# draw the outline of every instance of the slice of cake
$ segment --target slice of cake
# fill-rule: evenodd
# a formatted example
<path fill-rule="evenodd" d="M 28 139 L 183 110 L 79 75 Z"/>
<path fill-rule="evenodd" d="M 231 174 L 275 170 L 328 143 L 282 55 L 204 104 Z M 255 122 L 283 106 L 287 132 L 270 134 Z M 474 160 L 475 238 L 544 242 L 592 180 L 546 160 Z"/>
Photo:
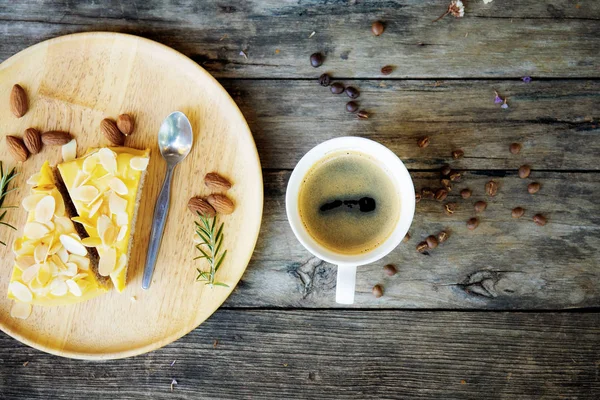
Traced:
<path fill-rule="evenodd" d="M 71 304 L 87 300 L 107 292 L 105 286 L 98 280 L 99 276 L 94 268 L 94 263 L 70 218 L 74 210 L 68 200 L 63 196 L 64 191 L 60 181 L 55 179 L 53 170 L 46 162 L 38 173 L 31 177 L 27 182 L 33 185 L 30 195 L 23 199 L 22 205 L 28 213 L 27 221 L 24 226 L 22 236 L 13 242 L 13 251 L 15 255 L 15 263 L 9 285 L 8 297 L 17 301 L 13 309 L 13 315 L 24 318 L 31 312 L 31 304 L 49 306 Z"/>
<path fill-rule="evenodd" d="M 145 173 L 149 160 L 149 150 L 140 150 L 122 147 L 90 149 L 83 157 L 57 165 L 61 176 L 78 213 L 78 217 L 72 219 L 84 226 L 87 236 L 81 242 L 92 251 L 96 251 L 99 257 L 98 271 L 101 276 L 110 278 L 116 289 L 120 292 L 125 288 L 129 257 L 133 242 L 133 234 Z"/>

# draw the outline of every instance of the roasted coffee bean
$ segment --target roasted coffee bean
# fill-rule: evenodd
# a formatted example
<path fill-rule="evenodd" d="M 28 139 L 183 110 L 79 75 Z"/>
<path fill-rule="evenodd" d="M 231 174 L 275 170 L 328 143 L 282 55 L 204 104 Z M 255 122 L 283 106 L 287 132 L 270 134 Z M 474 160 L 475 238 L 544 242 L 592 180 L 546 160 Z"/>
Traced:
<path fill-rule="evenodd" d="M 357 113 L 357 117 L 360 119 L 368 119 L 369 117 L 369 113 L 367 111 L 361 110 Z"/>
<path fill-rule="evenodd" d="M 319 84 L 322 86 L 326 87 L 330 85 L 331 81 L 331 78 L 326 72 L 319 77 Z"/>
<path fill-rule="evenodd" d="M 534 194 L 538 192 L 539 191 L 541 186 L 540 185 L 538 182 L 533 182 L 528 185 L 528 191 L 530 194 Z"/>
<path fill-rule="evenodd" d="M 457 207 L 457 203 L 452 202 L 450 203 L 445 204 L 445 211 L 447 215 L 451 215 L 456 211 Z"/>
<path fill-rule="evenodd" d="M 358 111 L 358 107 L 359 107 L 357 103 L 353 101 L 351 101 L 346 104 L 346 111 L 352 113 L 356 113 L 354 112 Z"/>
<path fill-rule="evenodd" d="M 419 148 L 424 148 L 428 146 L 430 141 L 429 137 L 425 136 L 424 137 L 420 137 L 417 142 Z"/>
<path fill-rule="evenodd" d="M 342 83 L 336 82 L 332 84 L 331 83 L 330 89 L 333 94 L 340 94 L 344 92 L 344 86 Z"/>
<path fill-rule="evenodd" d="M 445 164 L 441 169 L 440 171 L 443 176 L 448 176 L 452 172 L 451 167 L 447 164 Z"/>
<path fill-rule="evenodd" d="M 467 199 L 471 197 L 472 193 L 472 191 L 470 189 L 466 188 L 460 192 L 461 196 L 463 199 Z"/>
<path fill-rule="evenodd" d="M 454 171 L 456 172 L 452 172 L 449 176 L 450 180 L 454 182 L 459 182 L 461 179 L 461 173 Z"/>
<path fill-rule="evenodd" d="M 380 36 L 383 32 L 384 31 L 384 27 L 383 23 L 379 21 L 374 21 L 371 28 L 372 33 L 376 36 Z"/>
<path fill-rule="evenodd" d="M 388 276 L 394 276 L 397 272 L 397 270 L 395 266 L 390 264 L 386 265 L 385 265 L 383 269 L 384 269 L 384 273 Z"/>
<path fill-rule="evenodd" d="M 511 143 L 511 145 L 509 147 L 510 152 L 513 154 L 518 154 L 521 150 L 521 144 L 517 143 Z"/>
<path fill-rule="evenodd" d="M 515 218 L 519 218 L 523 216 L 525 211 L 524 209 L 520 207 L 517 207 L 512 210 L 512 217 Z"/>
<path fill-rule="evenodd" d="M 483 212 L 487 207 L 487 203 L 484 201 L 477 201 L 474 206 L 476 212 Z"/>
<path fill-rule="evenodd" d="M 404 242 L 408 242 L 409 241 L 411 237 L 410 233 L 407 232 L 405 236 L 402 241 Z"/>
<path fill-rule="evenodd" d="M 438 189 L 435 193 L 435 194 L 434 198 L 439 201 L 441 201 L 445 200 L 448 194 L 448 191 L 445 189 Z"/>
<path fill-rule="evenodd" d="M 310 62 L 312 66 L 316 68 L 322 65 L 323 63 L 323 56 L 319 53 L 313 53 L 310 57 Z"/>
<path fill-rule="evenodd" d="M 426 238 L 426 242 L 429 248 L 432 249 L 436 248 L 438 246 L 438 242 L 437 238 L 433 235 L 431 235 Z"/>
<path fill-rule="evenodd" d="M 477 228 L 479 224 L 479 222 L 478 218 L 475 217 L 470 219 L 467 222 L 467 227 L 469 230 L 473 230 Z"/>
<path fill-rule="evenodd" d="M 452 187 L 449 179 L 441 179 L 440 182 L 445 189 L 449 192 L 451 192 Z"/>
<path fill-rule="evenodd" d="M 432 190 L 429 188 L 423 188 L 421 192 L 422 198 L 425 199 L 432 199 L 434 198 L 434 194 Z"/>
<path fill-rule="evenodd" d="M 381 285 L 375 285 L 372 290 L 373 295 L 377 298 L 378 298 L 382 297 L 384 292 L 383 291 L 383 287 L 382 289 Z"/>
<path fill-rule="evenodd" d="M 425 241 L 421 242 L 416 246 L 416 250 L 419 252 L 422 252 L 426 251 L 429 247 L 428 248 L 428 243 Z"/>
<path fill-rule="evenodd" d="M 485 188 L 486 192 L 488 195 L 493 197 L 494 196 L 497 194 L 498 186 L 498 184 L 494 181 L 492 180 L 487 183 L 486 182 Z"/>
<path fill-rule="evenodd" d="M 355 99 L 359 97 L 360 93 L 356 88 L 349 86 L 350 87 L 346 87 L 345 92 L 349 98 Z"/>
<path fill-rule="evenodd" d="M 529 166 L 528 165 L 524 165 L 520 167 L 518 171 L 518 174 L 521 179 L 524 179 L 530 176 L 531 170 Z"/>
<path fill-rule="evenodd" d="M 464 151 L 460 149 L 459 149 L 452 151 L 452 157 L 455 159 L 459 159 L 463 157 L 464 155 Z"/>
<path fill-rule="evenodd" d="M 536 214 L 535 216 L 534 214 L 533 220 L 536 224 L 540 226 L 544 226 L 547 222 L 546 218 L 542 215 L 540 214 Z"/>
<path fill-rule="evenodd" d="M 387 65 L 381 68 L 381 74 L 385 75 L 389 75 L 393 72 L 394 68 L 394 67 L 390 65 Z"/>
<path fill-rule="evenodd" d="M 442 231 L 437 234 L 438 243 L 443 243 L 448 239 L 449 235 L 446 231 Z"/>

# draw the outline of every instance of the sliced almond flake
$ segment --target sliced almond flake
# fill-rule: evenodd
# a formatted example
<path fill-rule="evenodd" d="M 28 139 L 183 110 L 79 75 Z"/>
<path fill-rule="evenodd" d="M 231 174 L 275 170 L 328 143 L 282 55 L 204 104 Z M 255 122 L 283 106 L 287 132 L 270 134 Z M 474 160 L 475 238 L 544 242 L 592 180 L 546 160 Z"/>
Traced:
<path fill-rule="evenodd" d="M 50 255 L 53 255 L 57 253 L 61 248 L 64 248 L 60 240 L 53 240 L 53 241 L 48 251 L 49 256 Z"/>
<path fill-rule="evenodd" d="M 85 158 L 83 162 L 82 167 L 83 172 L 89 175 L 91 175 L 96 167 L 98 162 L 98 158 L 97 153 L 94 153 L 89 155 Z"/>
<path fill-rule="evenodd" d="M 49 229 L 49 232 L 53 232 L 55 229 L 56 228 L 54 223 L 53 221 L 49 221 L 43 224 Z"/>
<path fill-rule="evenodd" d="M 72 278 L 74 281 L 78 281 L 78 280 L 87 278 L 89 274 L 87 273 L 78 273 Z"/>
<path fill-rule="evenodd" d="M 104 195 L 104 190 L 102 191 L 99 190 L 97 195 L 90 201 L 87 204 L 88 208 L 89 207 Z"/>
<path fill-rule="evenodd" d="M 64 263 L 66 263 L 69 259 L 70 256 L 66 249 L 65 249 L 63 245 L 56 254 L 60 260 Z M 60 240 L 59 241 L 60 243 Z"/>
<path fill-rule="evenodd" d="M 121 213 L 117 213 L 116 216 L 116 222 L 118 226 L 121 226 L 128 225 L 129 221 L 129 215 L 125 212 Z"/>
<path fill-rule="evenodd" d="M 79 297 L 83 294 L 82 293 L 81 289 L 78 284 L 74 280 L 70 279 L 66 280 L 65 282 L 68 287 L 70 293 L 71 292 L 74 296 Z"/>
<path fill-rule="evenodd" d="M 71 190 L 75 189 L 81 186 L 92 177 L 83 171 L 79 170 L 77 173 L 72 185 Z"/>
<path fill-rule="evenodd" d="M 54 272 L 58 270 L 57 266 L 52 262 L 50 261 L 42 265 L 41 265 L 35 280 L 42 286 L 47 285 L 54 273 Z"/>
<path fill-rule="evenodd" d="M 99 193 L 98 189 L 96 187 L 89 185 L 84 185 L 72 190 L 72 196 L 73 200 L 82 202 L 87 203 L 91 202 Z"/>
<path fill-rule="evenodd" d="M 54 215 L 57 217 L 64 217 L 65 215 L 65 206 L 63 198 L 59 191 L 56 188 L 51 191 L 51 195 L 54 197 L 55 201 L 55 208 Z"/>
<path fill-rule="evenodd" d="M 103 200 L 104 199 L 100 198 L 94 202 L 90 207 L 89 216 L 91 218 L 96 214 L 102 205 L 103 204 Z"/>
<path fill-rule="evenodd" d="M 35 211 L 35 218 L 36 222 L 45 223 L 50 222 L 54 215 L 55 207 L 56 203 L 54 197 L 50 195 L 46 195 L 40 200 L 36 206 Z"/>
<path fill-rule="evenodd" d="M 111 272 L 115 269 L 117 259 L 116 249 L 112 248 L 107 248 L 99 252 L 100 258 L 98 267 L 98 271 L 101 276 L 109 276 Z"/>
<path fill-rule="evenodd" d="M 111 226 L 112 226 L 112 220 L 106 215 L 100 215 L 98 218 L 97 223 L 97 227 L 96 227 L 98 234 L 99 237 L 102 238 L 107 229 Z"/>
<path fill-rule="evenodd" d="M 117 278 L 122 272 L 123 271 L 127 264 L 127 257 L 125 254 L 121 254 L 118 259 L 116 268 L 115 269 L 110 275 L 113 279 Z"/>
<path fill-rule="evenodd" d="M 102 241 L 100 238 L 96 237 L 88 237 L 83 239 L 82 239 L 81 243 L 86 247 L 98 247 L 102 245 Z"/>
<path fill-rule="evenodd" d="M 71 220 L 80 224 L 87 228 L 95 228 L 92 221 L 83 217 L 72 217 Z"/>
<path fill-rule="evenodd" d="M 17 256 L 28 255 L 33 256 L 33 255 L 35 248 L 39 242 L 39 240 L 32 240 L 22 244 L 22 245 L 17 248 L 13 248 L 13 253 Z"/>
<path fill-rule="evenodd" d="M 20 301 L 15 301 L 10 311 L 11 317 L 21 319 L 26 319 L 30 316 L 32 309 L 32 305 L 28 303 L 18 302 Z"/>
<path fill-rule="evenodd" d="M 106 246 L 112 246 L 115 242 L 118 233 L 117 228 L 113 225 L 112 225 L 107 228 L 102 237 L 102 243 Z"/>
<path fill-rule="evenodd" d="M 132 157 L 130 161 L 130 167 L 135 170 L 140 171 L 145 171 L 149 163 L 149 158 L 145 157 Z"/>
<path fill-rule="evenodd" d="M 113 176 L 113 175 L 109 173 L 105 173 L 107 174 L 101 176 L 97 178 L 96 177 L 96 181 L 100 181 L 112 176 Z"/>
<path fill-rule="evenodd" d="M 33 194 L 28 196 L 23 199 L 21 204 L 25 211 L 30 212 L 34 210 L 39 202 L 47 195 L 41 194 Z"/>
<path fill-rule="evenodd" d="M 111 150 L 107 148 L 103 148 L 98 151 L 98 158 L 103 168 L 110 174 L 115 175 L 117 171 L 117 165 L 116 154 Z"/>
<path fill-rule="evenodd" d="M 50 232 L 49 228 L 45 225 L 38 222 L 33 221 L 25 224 L 24 229 L 24 235 L 28 238 L 34 239 L 38 239 L 44 237 Z"/>
<path fill-rule="evenodd" d="M 86 271 L 89 270 L 90 262 L 90 260 L 86 257 L 79 256 L 75 254 L 71 254 L 69 257 L 68 261 L 76 264 L 80 270 Z"/>
<path fill-rule="evenodd" d="M 34 264 L 22 272 L 21 279 L 23 282 L 28 283 L 35 279 L 40 269 L 40 264 Z"/>
<path fill-rule="evenodd" d="M 37 246 L 36 247 L 34 251 L 34 258 L 37 263 L 44 263 L 48 255 L 49 246 L 46 244 L 42 243 Z"/>
<path fill-rule="evenodd" d="M 77 143 L 75 139 L 73 139 L 61 147 L 61 151 L 63 160 L 64 162 L 68 162 L 74 160 L 76 157 Z"/>
<path fill-rule="evenodd" d="M 20 301 L 27 303 L 31 302 L 33 298 L 32 294 L 28 287 L 22 283 L 17 281 L 14 281 L 9 284 L 9 291 Z"/>
<path fill-rule="evenodd" d="M 26 182 L 27 184 L 32 185 L 36 185 L 39 180 L 41 175 L 40 173 L 36 173 L 32 175 L 31 175 Z"/>
<path fill-rule="evenodd" d="M 54 256 L 51 256 L 47 263 L 52 263 L 52 271 L 54 272 L 55 269 L 59 270 L 63 270 L 67 268 L 66 263 L 66 262 L 61 259 L 56 255 L 52 255 Z M 68 258 L 67 261 L 69 261 Z"/>
<path fill-rule="evenodd" d="M 119 242 L 125 239 L 128 228 L 127 225 L 124 225 L 120 227 L 119 232 L 117 236 L 116 241 Z"/>
<path fill-rule="evenodd" d="M 38 278 L 29 282 L 28 286 L 29 290 L 36 294 L 36 295 L 43 296 L 48 293 L 49 293 L 49 289 L 46 284 L 42 284 L 38 281 L 39 275 L 38 273 Z"/>
<path fill-rule="evenodd" d="M 61 242 L 68 252 L 78 255 L 83 256 L 87 255 L 87 249 L 82 245 L 81 241 L 76 239 L 71 236 L 65 235 L 64 234 L 59 237 Z"/>
<path fill-rule="evenodd" d="M 109 209 L 112 214 L 117 214 L 126 212 L 127 204 L 127 200 L 124 199 L 115 193 L 111 192 L 108 199 Z"/>
<path fill-rule="evenodd" d="M 50 284 L 50 292 L 52 295 L 60 297 L 66 295 L 68 291 L 68 287 L 64 280 L 63 281 L 60 277 L 56 277 Z"/>
<path fill-rule="evenodd" d="M 71 277 L 75 276 L 77 273 L 78 269 L 78 265 L 72 262 L 67 262 L 66 264 L 67 268 L 64 272 L 65 275 Z"/>
<path fill-rule="evenodd" d="M 68 217 L 56 217 L 54 218 L 55 228 L 58 233 L 65 233 L 73 231 L 74 227 L 71 221 Z"/>
<path fill-rule="evenodd" d="M 125 195 L 128 193 L 128 189 L 124 182 L 120 179 L 117 177 L 111 177 L 108 183 L 109 188 L 110 188 L 115 192 L 120 195 Z"/>

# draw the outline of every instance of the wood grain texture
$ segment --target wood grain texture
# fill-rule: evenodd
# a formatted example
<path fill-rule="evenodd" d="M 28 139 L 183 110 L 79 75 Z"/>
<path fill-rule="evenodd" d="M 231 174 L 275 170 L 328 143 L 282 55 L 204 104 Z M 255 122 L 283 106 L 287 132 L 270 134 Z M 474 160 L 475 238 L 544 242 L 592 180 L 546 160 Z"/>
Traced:
<path fill-rule="evenodd" d="M 362 93 L 356 101 L 373 115 L 367 120 L 360 120 L 345 111 L 345 103 L 350 100 L 345 94 L 335 95 L 315 81 L 263 80 L 221 81 L 240 107 L 251 127 L 265 168 L 293 168 L 302 156 L 314 146 L 330 138 L 349 135 L 362 136 L 378 141 L 393 150 L 410 169 L 432 169 L 451 161 L 456 168 L 515 170 L 526 162 L 536 169 L 567 170 L 600 170 L 598 159 L 600 152 L 600 82 L 592 80 L 568 80 L 536 81 L 527 84 L 519 80 L 381 81 L 341 81 L 358 89 Z M 495 90 L 508 99 L 509 108 L 505 110 L 493 102 Z M 523 149 L 517 157 L 508 151 L 511 142 L 522 142 Z M 417 139 L 425 134 L 431 138 L 430 145 L 424 149 L 417 148 Z M 464 149 L 465 157 L 452 162 L 451 151 L 457 148 Z"/>
<path fill-rule="evenodd" d="M 7 99 L 13 84 L 19 83 L 28 91 L 30 110 L 21 120 L 12 116 L 8 107 L 0 107 L 0 132 L 18 134 L 32 126 L 42 130 L 62 130 L 70 132 L 76 137 L 80 156 L 87 148 L 110 145 L 100 131 L 100 121 L 107 117 L 115 118 L 124 112 L 134 115 L 137 130 L 127 139 L 126 146 L 151 149 L 151 159 L 139 208 L 133 247 L 129 261 L 128 285 L 123 293 L 112 292 L 87 302 L 65 307 L 36 307 L 28 320 L 15 320 L 8 315 L 13 302 L 5 297 L 14 260 L 10 245 L 19 233 L 4 229 L 1 236 L 10 244 L 0 248 L 0 325 L 4 331 L 27 343 L 60 355 L 90 358 L 105 358 L 129 356 L 154 349 L 172 341 L 192 330 L 214 312 L 226 298 L 242 275 L 253 251 L 260 225 L 262 210 L 262 176 L 256 148 L 246 122 L 233 101 L 214 79 L 190 60 L 159 44 L 132 36 L 109 34 L 80 34 L 61 38 L 36 45 L 0 65 L 0 99 Z M 207 263 L 193 258 L 199 255 L 193 244 L 194 216 L 186 209 L 189 197 L 210 194 L 203 182 L 204 174 L 217 170 L 235 184 L 227 195 L 238 204 L 235 213 L 220 218 L 225 223 L 223 247 L 229 251 L 216 279 L 230 286 L 211 288 L 195 281 L 198 268 L 208 270 Z M 170 210 L 150 290 L 141 290 L 141 283 L 154 208 L 165 175 L 166 165 L 158 149 L 157 134 L 163 119 L 175 109 L 186 113 L 192 125 L 195 143 L 189 155 L 174 172 Z M 47 160 L 53 165 L 60 161 L 60 148 L 45 146 L 42 152 L 18 166 L 19 174 L 13 184 L 19 188 L 8 197 L 6 204 L 19 205 L 30 189 L 24 182 Z M 21 228 L 25 223 L 26 211 L 11 209 L 4 221 Z M 0 143 L 0 160 L 11 160 L 3 139 Z"/>
<path fill-rule="evenodd" d="M 54 399 L 107 398 L 132 399 L 382 399 L 512 399 L 517 398 L 593 400 L 600 396 L 598 369 L 600 362 L 600 315 L 593 313 L 493 313 L 321 310 L 309 311 L 263 310 L 221 310 L 199 328 L 177 342 L 157 351 L 134 358 L 96 363 L 56 358 L 24 346 L 0 334 L 0 358 L 3 364 L 0 382 L 0 398 Z M 174 378 L 178 382 L 171 393 L 170 386 Z"/>
<path fill-rule="evenodd" d="M 54 1 L 41 4 L 34 0 L 14 2 L 4 1 L 0 4 L 0 26 L 4 39 L 0 59 L 5 59 L 14 53 L 39 41 L 67 33 L 104 30 L 132 33 L 160 41 L 184 53 L 219 77 L 317 77 L 325 68 L 345 77 L 377 77 L 382 66 L 391 64 L 397 67 L 393 77 L 401 78 L 474 77 L 518 77 L 526 75 L 552 77 L 599 77 L 600 9 L 598 2 L 505 0 L 485 4 L 481 1 L 468 1 L 464 18 L 447 17 L 436 23 L 431 22 L 445 11 L 449 1 L 404 0 L 400 1 L 301 1 L 257 0 L 240 2 L 215 0 L 200 2 L 185 0 L 174 3 L 158 1 L 113 3 Z M 319 50 L 326 55 L 325 66 L 317 70 L 310 66 L 309 55 Z M 381 19 L 387 28 L 382 36 L 374 37 L 370 31 L 371 22 Z"/>
<path fill-rule="evenodd" d="M 543 309 L 600 307 L 599 271 L 600 259 L 600 216 L 597 200 L 600 195 L 600 175 L 596 173 L 580 173 L 532 172 L 530 179 L 520 179 L 515 172 L 472 171 L 465 174 L 461 182 L 455 185 L 446 202 L 458 203 L 458 210 L 451 217 L 445 214 L 442 202 L 430 200 L 418 203 L 410 233 L 412 237 L 408 243 L 402 243 L 389 255 L 380 261 L 358 269 L 355 307 L 386 308 Z M 260 238 L 252 260 L 242 280 L 226 304 L 233 307 L 339 307 L 335 302 L 336 267 L 315 258 L 297 241 L 287 221 L 284 208 L 285 189 L 289 175 L 288 171 L 265 173 L 265 208 Z M 425 255 L 414 250 L 418 242 L 446 228 L 450 234 L 448 241 Z M 412 172 L 416 190 L 426 187 L 438 188 L 440 175 L 432 172 Z M 484 185 L 492 178 L 499 184 L 498 194 L 492 198 L 485 195 Z M 388 263 L 396 264 L 399 272 L 395 277 L 386 277 L 382 267 Z M 540 212 L 548 218 L 548 225 L 541 227 L 534 224 L 531 216 Z M 466 229 L 466 221 L 477 214 L 481 224 L 474 232 Z M 518 205 L 526 209 L 525 215 L 519 220 L 512 219 L 511 210 Z M 385 294 L 377 300 L 370 292 L 375 283 L 383 285 Z M 475 214 L 473 203 L 484 199 L 489 205 L 483 213 Z M 527 184 L 534 181 L 541 183 L 541 191 L 534 195 L 527 193 Z M 474 193 L 468 201 L 460 198 L 459 190 L 469 187 Z"/>

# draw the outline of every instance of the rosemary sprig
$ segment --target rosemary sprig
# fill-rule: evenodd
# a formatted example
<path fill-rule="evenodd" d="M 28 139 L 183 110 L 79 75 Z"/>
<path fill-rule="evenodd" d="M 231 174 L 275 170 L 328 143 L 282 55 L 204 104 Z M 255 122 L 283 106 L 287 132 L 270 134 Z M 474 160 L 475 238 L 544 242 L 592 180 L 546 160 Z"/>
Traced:
<path fill-rule="evenodd" d="M 215 282 L 215 275 L 222 264 L 228 250 L 226 250 L 220 253 L 223 240 L 223 222 L 217 230 L 217 216 L 215 215 L 212 220 L 198 213 L 201 223 L 195 222 L 196 230 L 196 234 L 201 238 L 202 242 L 196 245 L 196 249 L 202 254 L 193 260 L 202 259 L 206 259 L 210 267 L 210 271 L 204 271 L 197 269 L 198 273 L 197 280 L 211 286 L 219 286 L 230 287 L 226 284 L 221 282 Z"/>
<path fill-rule="evenodd" d="M 15 171 L 15 167 L 8 172 L 6 174 L 3 167 L 2 161 L 0 161 L 0 209 L 18 208 L 14 206 L 3 206 L 6 197 L 9 192 L 16 190 L 16 188 L 8 189 L 9 183 L 18 175 Z M 6 216 L 7 210 L 4 210 L 0 215 L 0 225 L 4 225 L 16 231 L 16 228 L 8 223 L 3 221 L 4 217 Z M 0 244 L 6 246 L 6 242 L 0 240 Z"/>

